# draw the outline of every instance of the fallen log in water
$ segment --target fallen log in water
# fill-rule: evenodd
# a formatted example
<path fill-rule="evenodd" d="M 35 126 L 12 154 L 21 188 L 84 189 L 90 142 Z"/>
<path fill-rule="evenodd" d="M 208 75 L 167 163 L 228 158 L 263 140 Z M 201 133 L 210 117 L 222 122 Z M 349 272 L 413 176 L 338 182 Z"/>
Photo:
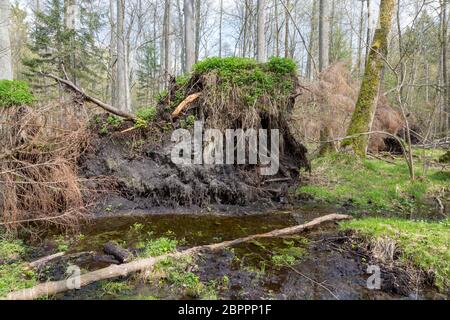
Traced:
<path fill-rule="evenodd" d="M 127 275 L 131 273 L 151 268 L 156 264 L 161 261 L 168 258 L 179 258 L 193 255 L 208 251 L 218 251 L 231 246 L 261 238 L 270 238 L 290 235 L 308 230 L 328 222 L 333 222 L 352 219 L 349 215 L 335 214 L 332 214 L 317 218 L 307 223 L 300 225 L 276 230 L 262 234 L 258 234 L 219 243 L 194 247 L 180 252 L 176 252 L 155 257 L 140 259 L 121 265 L 114 265 L 81 275 L 78 279 L 70 278 L 66 280 L 48 282 L 37 285 L 34 287 L 9 293 L 6 298 L 9 300 L 32 300 L 40 297 L 53 295 L 75 289 L 74 281 L 79 284 L 78 289 L 82 287 L 101 280 L 109 279 Z"/>
<path fill-rule="evenodd" d="M 104 251 L 106 254 L 114 256 L 120 263 L 129 262 L 133 257 L 133 255 L 127 250 L 123 248 L 112 242 L 109 242 L 104 245 Z"/>

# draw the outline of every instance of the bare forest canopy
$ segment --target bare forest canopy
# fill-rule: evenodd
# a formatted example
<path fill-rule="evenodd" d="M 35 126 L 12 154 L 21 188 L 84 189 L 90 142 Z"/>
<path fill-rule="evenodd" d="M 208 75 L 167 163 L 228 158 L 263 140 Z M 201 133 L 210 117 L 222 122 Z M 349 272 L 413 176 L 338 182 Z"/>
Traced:
<path fill-rule="evenodd" d="M 207 57 L 247 57 L 265 61 L 272 56 L 292 58 L 297 63 L 299 75 L 306 80 L 319 78 L 320 71 L 337 62 L 345 61 L 354 79 L 362 79 L 371 43 L 378 25 L 379 1 L 330 0 L 326 1 L 312 0 L 305 1 L 285 0 L 174 0 L 160 1 L 146 0 L 100 1 L 96 2 L 81 0 L 1 0 L 2 14 L 0 20 L 9 21 L 9 25 L 2 22 L 0 35 L 1 77 L 28 81 L 39 101 L 63 97 L 63 90 L 51 80 L 38 75 L 42 72 L 63 76 L 59 65 L 64 64 L 68 79 L 95 98 L 130 112 L 157 103 L 160 93 L 167 89 L 171 77 L 181 76 L 191 70 L 192 64 Z M 389 47 L 381 82 L 382 90 L 390 104 L 399 109 L 397 92 L 400 86 L 403 105 L 415 131 L 423 138 L 441 137 L 446 135 L 448 128 L 448 9 L 446 0 L 395 0 L 392 10 L 392 26 L 388 38 Z"/>

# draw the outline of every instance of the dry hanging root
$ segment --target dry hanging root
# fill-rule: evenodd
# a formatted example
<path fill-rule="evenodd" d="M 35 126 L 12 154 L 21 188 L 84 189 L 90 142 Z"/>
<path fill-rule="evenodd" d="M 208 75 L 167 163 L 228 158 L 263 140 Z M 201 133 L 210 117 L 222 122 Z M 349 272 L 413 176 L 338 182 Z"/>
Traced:
<path fill-rule="evenodd" d="M 2 122 L 0 129 L 0 224 L 9 232 L 16 233 L 18 229 L 32 225 L 41 224 L 52 224 L 62 228 L 71 228 L 77 226 L 79 221 L 83 216 L 84 201 L 78 176 L 76 162 L 81 152 L 87 144 L 88 137 L 82 117 L 74 113 L 69 113 L 60 105 L 49 105 L 40 107 L 12 107 L 1 113 Z M 56 119 L 60 118 L 61 122 L 57 123 Z"/>
<path fill-rule="evenodd" d="M 97 281 L 114 278 L 122 276 L 126 276 L 131 273 L 152 268 L 158 263 L 168 258 L 172 258 L 177 259 L 188 256 L 194 256 L 206 251 L 214 252 L 222 250 L 226 248 L 257 239 L 278 237 L 295 234 L 301 232 L 317 227 L 325 223 L 352 219 L 349 215 L 335 214 L 330 214 L 313 220 L 305 224 L 272 231 L 267 233 L 248 236 L 246 237 L 214 244 L 194 247 L 183 251 L 162 255 L 162 256 L 140 259 L 121 265 L 114 265 L 81 275 L 78 279 L 71 278 L 65 280 L 43 283 L 31 288 L 13 292 L 7 295 L 6 299 L 11 300 L 32 300 L 41 297 L 50 296 L 74 289 L 74 280 L 79 283 L 80 287 L 86 286 Z"/>

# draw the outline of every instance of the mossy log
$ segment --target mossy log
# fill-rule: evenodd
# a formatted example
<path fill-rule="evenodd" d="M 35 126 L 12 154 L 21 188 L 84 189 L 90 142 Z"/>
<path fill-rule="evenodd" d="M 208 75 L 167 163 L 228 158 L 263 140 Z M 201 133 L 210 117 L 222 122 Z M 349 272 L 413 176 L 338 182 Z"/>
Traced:
<path fill-rule="evenodd" d="M 140 259 L 121 265 L 112 265 L 106 268 L 101 269 L 83 274 L 78 278 L 80 287 L 86 286 L 97 281 L 126 276 L 132 273 L 153 268 L 157 263 L 169 258 L 178 259 L 184 257 L 197 255 L 203 252 L 216 252 L 224 249 L 230 247 L 257 239 L 278 237 L 290 235 L 306 231 L 324 224 L 325 223 L 334 222 L 353 219 L 349 216 L 340 214 L 332 214 L 323 216 L 304 224 L 277 230 L 262 234 L 258 234 L 219 243 L 194 247 L 190 248 L 186 250 L 148 258 Z M 53 295 L 75 289 L 72 284 L 72 278 L 66 280 L 46 282 L 38 285 L 34 287 L 13 292 L 7 295 L 6 299 L 11 300 L 30 300 Z"/>

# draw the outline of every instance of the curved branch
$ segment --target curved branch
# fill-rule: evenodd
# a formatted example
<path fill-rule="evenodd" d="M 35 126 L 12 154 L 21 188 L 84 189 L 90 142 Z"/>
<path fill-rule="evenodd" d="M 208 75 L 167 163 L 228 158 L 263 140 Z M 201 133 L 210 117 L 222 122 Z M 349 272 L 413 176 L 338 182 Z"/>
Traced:
<path fill-rule="evenodd" d="M 125 118 L 131 120 L 136 120 L 136 116 L 130 113 L 123 111 L 103 102 L 98 99 L 88 95 L 81 89 L 77 87 L 74 83 L 69 80 L 64 79 L 52 74 L 44 73 L 39 73 L 42 75 L 53 79 L 67 86 L 70 90 L 74 92 L 82 95 L 84 99 L 93 103 L 97 105 L 107 111 L 120 117 Z"/>

